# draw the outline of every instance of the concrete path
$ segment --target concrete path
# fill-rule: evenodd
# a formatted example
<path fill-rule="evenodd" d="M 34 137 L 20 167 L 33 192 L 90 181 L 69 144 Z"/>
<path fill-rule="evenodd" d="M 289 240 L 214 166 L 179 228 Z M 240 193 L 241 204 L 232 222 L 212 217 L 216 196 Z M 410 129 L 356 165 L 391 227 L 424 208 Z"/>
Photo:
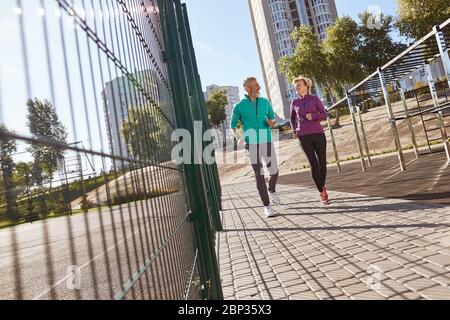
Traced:
<path fill-rule="evenodd" d="M 71 300 L 76 299 L 91 300 L 95 299 L 108 300 L 123 290 L 123 285 L 145 265 L 186 214 L 187 210 L 183 192 L 140 202 L 110 209 L 103 209 L 101 214 L 95 211 L 89 213 L 51 219 L 0 230 L 0 300 L 17 300 L 19 291 L 23 300 L 43 300 L 52 299 L 51 292 L 54 291 L 54 298 L 60 300 Z M 186 271 L 191 269 L 192 263 L 189 259 L 194 256 L 195 251 L 190 242 L 185 240 L 192 233 L 187 225 L 180 230 L 180 236 L 166 247 L 127 294 L 126 299 L 148 300 L 183 299 Z M 72 280 L 71 265 L 79 269 L 79 289 L 70 285 Z M 180 259 L 181 255 L 189 258 Z M 182 250 L 178 252 L 175 248 Z"/>
<path fill-rule="evenodd" d="M 278 216 L 269 220 L 264 218 L 253 182 L 224 186 L 224 206 L 223 219 L 224 231 L 220 233 L 217 248 L 226 299 L 426 299 L 450 299 L 450 207 L 418 204 L 414 202 L 340 192 L 331 192 L 332 204 L 326 207 L 319 204 L 317 190 L 302 187 L 279 185 L 279 191 L 284 204 L 274 208 Z"/>

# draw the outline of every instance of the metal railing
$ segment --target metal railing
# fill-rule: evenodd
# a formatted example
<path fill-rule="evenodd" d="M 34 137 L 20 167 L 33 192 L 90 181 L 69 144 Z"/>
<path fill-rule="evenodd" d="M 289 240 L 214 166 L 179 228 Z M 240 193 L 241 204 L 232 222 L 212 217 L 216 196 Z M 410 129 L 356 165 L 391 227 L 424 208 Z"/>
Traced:
<path fill-rule="evenodd" d="M 371 151 L 368 144 L 368 139 L 361 114 L 361 107 L 370 102 L 385 105 L 387 113 L 387 125 L 392 133 L 394 148 L 398 155 L 400 168 L 403 172 L 406 168 L 404 149 L 398 127 L 399 121 L 406 121 L 409 133 L 410 146 L 414 149 L 417 159 L 420 155 L 420 147 L 412 120 L 415 117 L 420 117 L 427 148 L 432 152 L 431 143 L 439 142 L 443 144 L 448 163 L 450 160 L 450 143 L 447 132 L 449 126 L 445 118 L 448 114 L 448 99 L 447 92 L 450 88 L 450 18 L 440 25 L 434 27 L 432 31 L 412 45 L 402 53 L 393 59 L 362 81 L 348 90 L 345 97 L 330 107 L 329 111 L 345 108 L 349 110 L 355 134 L 356 152 L 361 161 L 362 170 L 366 171 L 368 166 L 372 166 Z M 419 100 L 415 95 L 415 102 L 408 101 L 407 97 L 412 91 L 416 94 L 415 87 L 411 88 L 410 92 L 405 92 L 408 85 L 407 77 L 421 69 L 427 77 L 426 99 Z M 431 66 L 434 62 L 440 62 L 444 71 L 444 80 L 439 84 Z M 339 164 L 341 160 L 337 147 L 335 134 L 329 120 L 329 125 L 334 152 L 339 171 L 341 171 Z M 431 120 L 435 124 L 430 128 L 425 124 Z M 393 107 L 394 101 L 399 103 L 398 108 Z M 427 106 L 421 106 L 421 102 L 427 102 Z M 417 106 L 410 107 L 417 101 Z M 377 133 L 384 129 L 379 128 Z M 429 116 L 426 120 L 423 116 Z"/>
<path fill-rule="evenodd" d="M 215 249 L 215 232 L 221 229 L 219 216 L 221 193 L 216 165 L 192 164 L 175 165 L 170 156 L 175 142 L 170 137 L 175 129 L 186 129 L 194 136 L 194 120 L 201 123 L 203 133 L 209 126 L 190 33 L 186 7 L 177 0 L 73 0 L 5 0 L 0 5 L 0 45 L 2 49 L 0 69 L 0 268 L 0 299 L 222 299 Z"/>

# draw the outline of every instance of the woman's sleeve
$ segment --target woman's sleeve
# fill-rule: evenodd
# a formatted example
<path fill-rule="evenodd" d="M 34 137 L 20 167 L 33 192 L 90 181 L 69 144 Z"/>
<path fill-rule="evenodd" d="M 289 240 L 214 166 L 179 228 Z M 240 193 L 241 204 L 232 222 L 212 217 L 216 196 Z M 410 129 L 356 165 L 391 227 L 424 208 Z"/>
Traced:
<path fill-rule="evenodd" d="M 317 113 L 312 115 L 313 121 L 323 121 L 327 119 L 328 115 L 321 100 L 317 97 L 316 102 Z"/>
<path fill-rule="evenodd" d="M 297 116 L 294 107 L 294 102 L 291 103 L 290 112 L 290 117 L 291 127 L 294 132 L 296 131 L 297 127 Z"/>

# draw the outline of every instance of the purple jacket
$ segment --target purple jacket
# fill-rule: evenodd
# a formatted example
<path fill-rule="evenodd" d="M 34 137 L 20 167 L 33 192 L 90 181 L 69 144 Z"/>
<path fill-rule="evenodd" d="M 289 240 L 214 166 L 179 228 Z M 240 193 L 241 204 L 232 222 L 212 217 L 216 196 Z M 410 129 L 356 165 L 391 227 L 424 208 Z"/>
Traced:
<path fill-rule="evenodd" d="M 303 98 L 298 98 L 292 102 L 290 115 L 291 117 L 291 124 L 293 131 L 297 133 L 300 136 L 305 136 L 307 135 L 324 133 L 323 129 L 320 122 L 327 119 L 327 114 L 323 105 L 321 101 L 317 96 L 308 95 Z M 307 114 L 312 114 L 312 121 L 307 120 Z"/>

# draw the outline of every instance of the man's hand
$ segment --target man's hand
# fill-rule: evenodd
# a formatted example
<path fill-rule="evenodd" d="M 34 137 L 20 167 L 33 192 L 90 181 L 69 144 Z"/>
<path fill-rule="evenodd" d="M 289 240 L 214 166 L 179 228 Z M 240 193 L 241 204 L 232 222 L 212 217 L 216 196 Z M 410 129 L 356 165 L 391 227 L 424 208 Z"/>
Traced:
<path fill-rule="evenodd" d="M 232 129 L 234 130 L 232 132 L 235 138 L 236 143 L 236 147 L 239 149 L 241 149 L 245 146 L 245 142 L 246 143 L 244 138 L 241 138 L 241 137 L 236 129 Z"/>
<path fill-rule="evenodd" d="M 307 120 L 312 121 L 313 117 L 314 116 L 310 113 L 306 115 Z"/>
<path fill-rule="evenodd" d="M 268 118 L 267 122 L 267 126 L 268 124 L 269 128 L 271 128 L 275 127 L 276 123 L 276 121 L 274 120 L 269 120 Z"/>
<path fill-rule="evenodd" d="M 297 132 L 294 131 L 293 133 L 293 137 L 294 139 L 298 139 L 299 137 L 297 133 Z"/>
<path fill-rule="evenodd" d="M 237 129 L 232 129 L 232 133 L 234 137 L 237 141 L 240 139 L 240 135 L 239 137 Z"/>
<path fill-rule="evenodd" d="M 243 139 L 238 139 L 237 141 L 237 145 L 238 149 L 240 149 L 244 148 L 245 144 L 245 140 Z"/>

